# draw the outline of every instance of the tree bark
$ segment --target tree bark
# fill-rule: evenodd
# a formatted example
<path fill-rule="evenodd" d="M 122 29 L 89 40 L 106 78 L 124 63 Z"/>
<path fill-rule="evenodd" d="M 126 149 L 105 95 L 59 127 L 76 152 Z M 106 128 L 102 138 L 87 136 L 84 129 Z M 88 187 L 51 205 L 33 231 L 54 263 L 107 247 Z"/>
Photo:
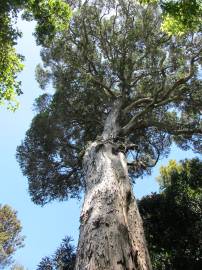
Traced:
<path fill-rule="evenodd" d="M 84 158 L 83 165 L 85 175 L 86 193 L 80 219 L 80 237 L 77 251 L 76 270 L 150 270 L 152 269 L 148 252 L 144 236 L 142 222 L 132 190 L 127 168 L 127 162 L 124 154 L 116 149 L 110 140 L 110 136 L 114 137 L 119 128 L 117 122 L 119 108 L 116 107 L 107 118 L 102 138 L 90 144 L 86 151 Z"/>

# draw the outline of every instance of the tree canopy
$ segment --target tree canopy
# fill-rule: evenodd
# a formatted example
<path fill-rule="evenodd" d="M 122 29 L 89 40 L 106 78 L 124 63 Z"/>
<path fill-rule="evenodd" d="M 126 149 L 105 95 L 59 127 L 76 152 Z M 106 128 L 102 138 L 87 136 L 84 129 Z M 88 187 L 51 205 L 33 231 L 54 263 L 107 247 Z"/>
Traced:
<path fill-rule="evenodd" d="M 0 25 L 1 23 L 0 37 L 0 104 L 7 103 L 9 109 L 15 110 L 19 104 L 15 96 L 22 94 L 21 87 L 21 82 L 17 80 L 18 73 L 23 70 L 23 56 L 16 53 L 15 47 L 17 40 L 21 35 L 21 32 L 15 26 L 18 15 L 20 11 L 24 11 L 23 17 L 28 20 L 35 20 L 37 23 L 35 35 L 37 39 L 38 44 L 43 45 L 55 35 L 67 28 L 68 26 L 71 13 L 68 3 L 73 6 L 80 1 L 50 0 L 17 0 L 13 1 L 7 0 L 2 0 L 0 4 Z M 142 4 L 157 4 L 161 7 L 163 19 L 162 29 L 169 34 L 175 34 L 180 35 L 194 30 L 198 30 L 201 26 L 201 19 L 202 5 L 201 0 L 184 1 L 184 0 L 173 1 L 153 0 L 138 0 Z"/>
<path fill-rule="evenodd" d="M 202 161 L 197 159 L 181 161 L 179 164 L 174 161 L 170 161 L 168 166 L 161 168 L 160 176 L 158 179 L 162 190 L 160 194 L 153 194 L 142 198 L 139 202 L 139 209 L 143 219 L 146 237 L 148 242 L 151 257 L 153 264 L 154 270 L 172 269 L 173 270 L 197 270 L 201 269 L 202 257 L 201 236 L 202 228 L 201 220 L 202 218 L 202 192 Z"/>
<path fill-rule="evenodd" d="M 62 0 L 14 0 L 2 0 L 0 4 L 0 23 L 1 27 L 0 32 L 0 104 L 7 103 L 9 109 L 15 110 L 18 104 L 16 96 L 21 94 L 21 84 L 17 79 L 18 73 L 24 68 L 22 63 L 23 57 L 17 54 L 15 47 L 17 40 L 21 35 L 21 34 L 16 25 L 19 12 L 24 11 L 23 17 L 29 20 L 34 19 L 37 23 L 35 35 L 37 39 L 37 43 L 44 46 L 44 39 L 47 42 L 55 35 L 64 30 L 68 25 L 71 13 L 70 9 L 66 2 Z"/>
<path fill-rule="evenodd" d="M 3 268 L 8 265 L 12 263 L 12 257 L 15 251 L 19 248 L 23 246 L 23 242 L 24 238 L 21 234 L 22 227 L 21 226 L 20 222 L 17 217 L 17 213 L 11 207 L 7 205 L 0 205 L 0 268 Z"/>
<path fill-rule="evenodd" d="M 156 5 L 141 6 L 135 1 L 118 0 L 102 1 L 95 0 L 77 4 L 73 12 L 73 16 L 68 29 L 55 37 L 41 53 L 44 66 L 37 69 L 37 75 L 40 86 L 44 89 L 48 83 L 52 82 L 56 92 L 52 95 L 45 93 L 36 100 L 35 107 L 37 112 L 27 133 L 24 142 L 18 147 L 17 157 L 24 174 L 28 177 L 30 195 L 35 203 L 42 204 L 54 199 L 61 200 L 77 196 L 84 185 L 82 171 L 82 156 L 89 141 L 99 140 L 106 118 L 115 105 L 119 113 L 119 122 L 120 130 L 118 135 L 110 140 L 127 155 L 130 174 L 133 179 L 150 170 L 158 161 L 160 157 L 167 155 L 173 142 L 183 149 L 193 149 L 201 153 L 201 111 L 202 83 L 199 75 L 201 66 L 201 33 L 192 32 L 182 37 L 169 36 L 161 30 L 161 13 Z"/>

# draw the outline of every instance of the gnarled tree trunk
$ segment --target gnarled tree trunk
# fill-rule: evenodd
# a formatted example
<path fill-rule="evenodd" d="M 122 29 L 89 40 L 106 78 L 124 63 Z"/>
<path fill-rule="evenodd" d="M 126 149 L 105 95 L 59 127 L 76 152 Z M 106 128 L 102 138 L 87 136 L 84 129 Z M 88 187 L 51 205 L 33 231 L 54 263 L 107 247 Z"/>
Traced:
<path fill-rule="evenodd" d="M 80 235 L 77 253 L 76 270 L 151 270 L 150 260 L 145 241 L 141 218 L 137 206 L 135 199 L 133 195 L 127 168 L 127 162 L 124 154 L 116 149 L 110 140 L 110 136 L 115 137 L 119 129 L 117 124 L 118 112 L 118 105 L 115 110 L 111 112 L 106 121 L 105 128 L 101 139 L 90 144 L 86 151 L 83 164 L 86 184 L 86 192 L 81 217 Z"/>

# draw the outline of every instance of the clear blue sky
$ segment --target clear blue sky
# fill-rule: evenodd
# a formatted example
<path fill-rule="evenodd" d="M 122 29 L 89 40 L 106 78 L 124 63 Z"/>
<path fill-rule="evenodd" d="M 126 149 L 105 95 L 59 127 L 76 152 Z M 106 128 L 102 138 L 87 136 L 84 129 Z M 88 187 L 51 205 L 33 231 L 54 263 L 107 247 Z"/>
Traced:
<path fill-rule="evenodd" d="M 4 108 L 0 107 L 0 125 L 1 129 L 0 136 L 0 204 L 8 204 L 18 211 L 18 216 L 22 223 L 23 229 L 23 233 L 26 237 L 25 242 L 25 247 L 16 252 L 15 258 L 17 262 L 23 265 L 30 270 L 35 270 L 42 257 L 51 255 L 60 244 L 62 239 L 67 235 L 72 236 L 76 243 L 78 238 L 79 218 L 79 214 L 82 203 L 74 200 L 60 203 L 55 202 L 43 207 L 37 206 L 32 203 L 29 197 L 26 178 L 22 176 L 18 165 L 15 158 L 16 148 L 24 138 L 26 130 L 28 129 L 34 114 L 32 105 L 35 98 L 42 93 L 37 84 L 34 77 L 35 67 L 40 61 L 40 48 L 36 47 L 32 33 L 34 28 L 34 24 L 19 21 L 19 27 L 23 32 L 23 39 L 19 40 L 18 48 L 18 52 L 22 54 L 26 57 L 25 68 L 19 77 L 22 82 L 22 86 L 24 94 L 20 97 L 20 107 L 17 112 L 13 113 L 8 111 Z M 183 152 L 173 147 L 172 151 L 168 158 L 161 161 L 150 177 L 146 177 L 142 180 L 138 180 L 134 188 L 135 193 L 138 198 L 155 191 L 158 191 L 158 186 L 155 179 L 158 173 L 158 169 L 161 164 L 165 165 L 170 158 L 178 160 L 193 157 L 192 152 Z"/>

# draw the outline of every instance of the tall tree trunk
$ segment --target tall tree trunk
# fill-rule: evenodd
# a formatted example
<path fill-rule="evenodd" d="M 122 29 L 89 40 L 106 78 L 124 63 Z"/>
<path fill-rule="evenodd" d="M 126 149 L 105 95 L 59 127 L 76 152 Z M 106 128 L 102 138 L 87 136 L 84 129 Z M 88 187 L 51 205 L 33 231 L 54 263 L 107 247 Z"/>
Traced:
<path fill-rule="evenodd" d="M 124 154 L 116 149 L 110 140 L 110 136 L 114 137 L 119 129 L 117 122 L 119 108 L 117 106 L 108 117 L 105 124 L 105 128 L 101 139 L 90 144 L 86 151 L 83 164 L 86 184 L 86 192 L 81 216 L 80 235 L 77 253 L 76 270 L 151 270 L 151 264 L 145 241 L 141 218 L 137 206 L 135 199 L 133 195 L 127 168 L 127 162 Z"/>

